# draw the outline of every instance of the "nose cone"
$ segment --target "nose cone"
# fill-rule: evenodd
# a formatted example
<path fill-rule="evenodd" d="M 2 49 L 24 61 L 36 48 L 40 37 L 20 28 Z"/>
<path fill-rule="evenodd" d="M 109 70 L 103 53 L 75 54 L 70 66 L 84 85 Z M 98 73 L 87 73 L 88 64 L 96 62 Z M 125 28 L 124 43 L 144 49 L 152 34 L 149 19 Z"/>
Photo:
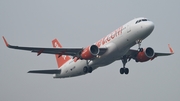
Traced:
<path fill-rule="evenodd" d="M 154 30 L 154 23 L 152 21 L 148 21 L 147 23 L 146 21 L 145 27 L 146 31 L 150 33 Z"/>

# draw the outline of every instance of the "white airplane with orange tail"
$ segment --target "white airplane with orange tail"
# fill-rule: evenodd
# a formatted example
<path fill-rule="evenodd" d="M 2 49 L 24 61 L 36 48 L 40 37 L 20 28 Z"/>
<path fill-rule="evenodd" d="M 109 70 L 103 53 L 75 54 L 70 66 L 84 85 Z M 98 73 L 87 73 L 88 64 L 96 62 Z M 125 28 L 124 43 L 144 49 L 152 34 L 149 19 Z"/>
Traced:
<path fill-rule="evenodd" d="M 15 49 L 24 50 L 25 50 L 37 53 L 38 57 L 41 53 L 51 54 L 55 54 L 58 66 L 58 69 L 44 70 L 34 70 L 27 72 L 30 73 L 53 74 L 54 74 L 54 78 L 61 78 L 78 76 L 86 74 L 91 72 L 99 67 L 105 66 L 110 64 L 114 62 L 114 61 L 121 60 L 123 64 L 123 66 L 120 70 L 120 74 L 127 74 L 129 73 L 129 69 L 125 67 L 126 63 L 132 59 L 133 59 L 137 62 L 145 62 L 149 60 L 153 60 L 155 58 L 159 56 L 164 56 L 171 55 L 174 53 L 172 48 L 168 45 L 170 52 L 171 53 L 160 53 L 154 52 L 154 51 L 151 47 L 143 48 L 140 47 L 141 43 L 146 37 L 150 35 L 154 28 L 154 23 L 146 18 L 142 17 L 140 17 L 132 20 L 117 29 L 95 43 L 84 48 L 62 48 L 61 44 L 60 44 L 56 38 L 52 42 L 54 48 L 32 47 L 26 47 L 16 46 L 8 44 L 8 43 L 4 37 L 3 38 L 4 41 L 7 47 Z M 136 50 L 130 49 L 130 48 L 135 45 L 138 44 L 138 49 Z"/>

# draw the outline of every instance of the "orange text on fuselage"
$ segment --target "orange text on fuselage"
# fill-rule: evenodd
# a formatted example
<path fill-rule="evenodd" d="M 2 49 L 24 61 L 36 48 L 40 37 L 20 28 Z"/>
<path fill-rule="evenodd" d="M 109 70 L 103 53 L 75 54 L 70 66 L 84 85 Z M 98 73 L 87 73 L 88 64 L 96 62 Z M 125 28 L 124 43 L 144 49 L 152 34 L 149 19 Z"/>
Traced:
<path fill-rule="evenodd" d="M 108 35 L 97 42 L 95 44 L 99 47 L 107 43 L 113 39 L 117 37 L 122 34 L 122 27 L 119 27 L 119 28 L 109 34 Z"/>

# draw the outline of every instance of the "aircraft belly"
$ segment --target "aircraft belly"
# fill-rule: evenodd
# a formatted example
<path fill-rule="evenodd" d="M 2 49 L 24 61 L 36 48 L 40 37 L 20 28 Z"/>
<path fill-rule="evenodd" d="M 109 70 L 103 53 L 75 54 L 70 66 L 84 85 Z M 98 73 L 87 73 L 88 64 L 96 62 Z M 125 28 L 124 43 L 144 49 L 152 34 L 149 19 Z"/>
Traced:
<path fill-rule="evenodd" d="M 57 77 L 54 78 L 59 78 L 72 77 L 82 75 L 84 74 L 83 69 L 83 68 L 86 64 L 86 61 L 84 60 L 79 60 L 75 62 L 72 60 L 72 61 L 69 65 L 61 67 L 61 74 L 55 76 Z"/>
<path fill-rule="evenodd" d="M 116 58 L 122 57 L 125 53 L 122 49 L 120 52 L 116 44 L 112 42 L 106 45 L 106 46 L 108 49 L 105 54 L 104 54 L 98 58 L 94 60 L 89 64 L 92 66 L 93 68 L 93 66 L 97 68 L 98 67 L 99 67 L 111 64 L 112 63 L 118 59 Z"/>

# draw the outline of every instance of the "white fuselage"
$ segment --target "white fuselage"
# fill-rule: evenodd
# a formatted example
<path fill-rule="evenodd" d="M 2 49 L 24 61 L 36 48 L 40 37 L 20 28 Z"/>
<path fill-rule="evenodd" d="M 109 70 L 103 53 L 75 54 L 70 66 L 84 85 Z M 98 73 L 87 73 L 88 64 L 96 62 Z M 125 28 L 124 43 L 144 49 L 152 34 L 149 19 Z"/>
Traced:
<path fill-rule="evenodd" d="M 56 74 L 55 73 L 54 78 L 61 78 L 77 76 L 85 74 L 87 74 L 83 72 L 83 68 L 88 65 L 89 67 L 90 65 L 93 69 L 93 70 L 99 67 L 105 66 L 110 64 L 115 61 L 118 60 L 122 59 L 123 56 L 128 52 L 131 47 L 135 45 L 137 40 L 141 40 L 145 39 L 148 35 L 150 35 L 154 28 L 154 26 L 153 22 L 148 20 L 145 21 L 141 20 L 146 18 L 137 18 L 130 21 L 114 31 L 105 37 L 100 40 L 96 43 L 95 44 L 99 47 L 105 47 L 109 49 L 101 56 L 99 56 L 92 60 L 79 60 L 75 62 L 74 61 L 73 59 L 70 60 L 63 65 L 60 69 L 61 69 L 61 73 L 60 74 Z"/>

